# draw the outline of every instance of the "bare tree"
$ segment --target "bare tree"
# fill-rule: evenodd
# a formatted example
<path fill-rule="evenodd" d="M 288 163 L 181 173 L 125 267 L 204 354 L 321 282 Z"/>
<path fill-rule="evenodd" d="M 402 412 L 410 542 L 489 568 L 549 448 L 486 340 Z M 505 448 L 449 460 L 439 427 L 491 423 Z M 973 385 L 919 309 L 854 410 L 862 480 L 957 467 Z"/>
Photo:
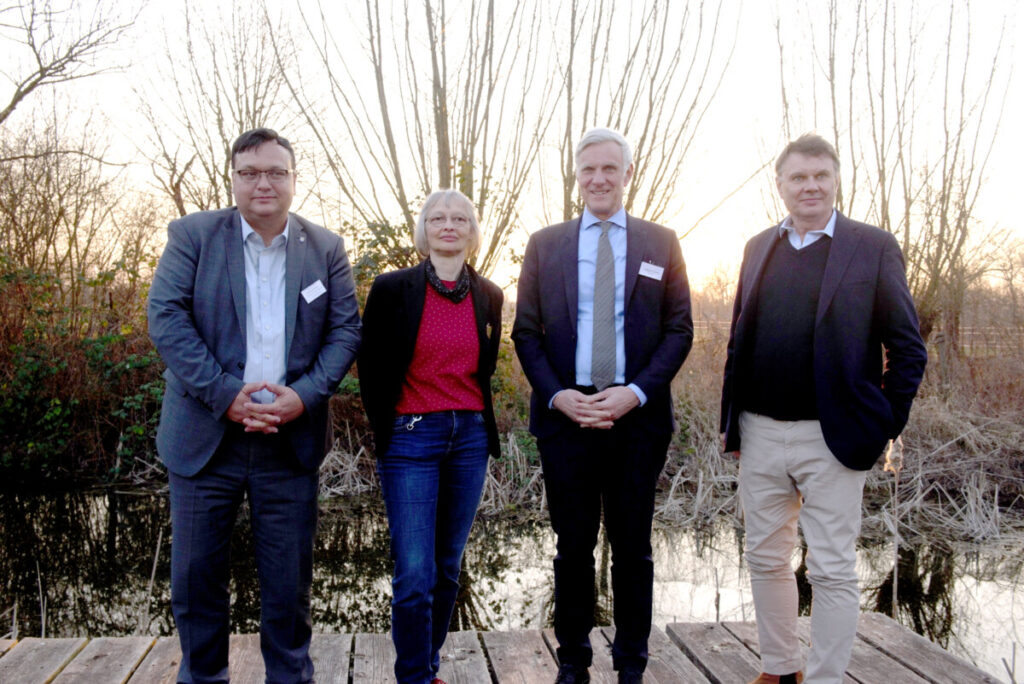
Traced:
<path fill-rule="evenodd" d="M 655 0 L 626 4 L 605 0 L 590 2 L 571 0 L 558 30 L 569 39 L 562 66 L 564 73 L 560 138 L 561 218 L 567 220 L 581 211 L 575 185 L 574 146 L 586 129 L 596 126 L 614 127 L 631 141 L 638 164 L 624 200 L 626 210 L 657 222 L 671 209 L 687 156 L 701 123 L 726 74 L 736 45 L 737 22 L 728 27 L 722 2 L 677 3 Z"/>
<path fill-rule="evenodd" d="M 326 158 L 326 172 L 349 218 L 345 220 L 360 244 L 393 248 L 390 266 L 411 264 L 408 236 L 421 201 L 435 188 L 458 188 L 473 200 L 486 232 L 475 265 L 486 274 L 494 268 L 511 231 L 519 222 L 519 204 L 550 124 L 558 89 L 558 75 L 545 61 L 550 54 L 540 2 L 499 3 L 494 0 L 460 3 L 453 10 L 445 0 L 396 0 L 381 3 L 367 0 L 351 23 L 364 29 L 359 51 L 322 7 L 316 12 L 301 15 L 321 69 L 289 77 L 289 86 Z M 275 36 L 271 37 L 278 52 L 286 47 Z"/>
<path fill-rule="evenodd" d="M 151 257 L 152 215 L 127 205 L 123 177 L 104 161 L 107 154 L 105 141 L 88 131 L 92 128 L 87 121 L 83 133 L 73 133 L 63 128 L 56 108 L 43 119 L 21 127 L 20 133 L 0 140 L 0 156 L 7 160 L 0 164 L 0 252 L 3 274 L 19 273 L 32 278 L 42 277 L 52 279 L 51 302 L 67 313 L 69 326 L 80 329 L 109 302 L 103 300 L 107 287 L 118 277 L 131 282 L 128 292 L 137 290 L 145 262 Z"/>
<path fill-rule="evenodd" d="M 367 0 L 348 24 L 363 26 L 362 50 L 357 52 L 324 7 L 302 18 L 323 69 L 290 79 L 292 90 L 326 156 L 331 177 L 356 238 L 363 246 L 392 250 L 391 266 L 409 265 L 414 260 L 406 239 L 420 201 L 435 188 L 455 187 L 473 199 L 488 231 L 475 265 L 486 274 L 494 269 L 514 229 L 527 226 L 520 216 L 532 181 L 546 173 L 539 162 L 549 151 L 558 150 L 562 184 L 555 198 L 543 181 L 533 197 L 536 212 L 544 214 L 555 205 L 564 216 L 577 211 L 571 147 L 585 128 L 595 125 L 614 125 L 632 138 L 642 163 L 626 200 L 627 206 L 656 221 L 666 212 L 696 130 L 725 73 L 735 42 L 721 32 L 723 3 L 710 2 L 692 6 L 649 0 L 625 9 L 607 0 L 586 4 L 575 0 L 561 9 L 535 0 L 515 3 L 406 0 L 376 3 Z M 329 95 L 322 97 L 322 83 L 328 83 Z"/>
<path fill-rule="evenodd" d="M 39 88 L 65 83 L 107 71 L 112 67 L 100 65 L 96 57 L 121 38 L 134 21 L 134 17 L 123 18 L 113 2 L 86 3 L 79 0 L 68 0 L 62 3 L 51 0 L 4 0 L 0 5 L 0 43 L 7 43 L 10 51 L 0 71 L 0 76 L 9 83 L 10 94 L 2 96 L 0 102 L 7 101 L 0 109 L 0 123 L 4 122 L 27 97 Z"/>
<path fill-rule="evenodd" d="M 139 94 L 143 114 L 152 128 L 141 152 L 150 162 L 159 189 L 170 198 L 179 214 L 232 205 L 230 145 L 241 132 L 260 126 L 277 127 L 286 132 L 295 120 L 278 63 L 289 69 L 295 60 L 286 46 L 275 55 L 264 41 L 253 37 L 287 34 L 284 21 L 251 10 L 251 6 L 236 1 L 224 11 L 212 15 L 189 1 L 185 5 L 185 34 L 164 34 L 164 52 L 152 84 Z"/>
<path fill-rule="evenodd" d="M 997 241 L 990 232 L 982 241 L 972 239 L 975 207 L 983 188 L 987 162 L 997 138 L 1009 72 L 1003 65 L 1004 47 L 1002 27 L 981 37 L 975 32 L 967 1 L 950 0 L 945 12 L 925 12 L 916 5 L 888 0 L 870 4 L 862 0 L 852 4 L 829 0 L 824 17 L 811 15 L 795 31 L 812 42 L 812 62 L 802 64 L 782 58 L 783 89 L 788 106 L 787 131 L 814 128 L 828 133 L 837 143 L 844 166 L 843 190 L 836 200 L 841 211 L 874 223 L 898 236 L 908 263 L 908 279 L 917 304 L 924 338 L 940 330 L 943 356 L 958 350 L 959 321 L 967 289 L 992 268 Z M 793 37 L 779 28 L 780 51 Z M 786 85 L 788 77 L 802 84 L 803 91 Z"/>

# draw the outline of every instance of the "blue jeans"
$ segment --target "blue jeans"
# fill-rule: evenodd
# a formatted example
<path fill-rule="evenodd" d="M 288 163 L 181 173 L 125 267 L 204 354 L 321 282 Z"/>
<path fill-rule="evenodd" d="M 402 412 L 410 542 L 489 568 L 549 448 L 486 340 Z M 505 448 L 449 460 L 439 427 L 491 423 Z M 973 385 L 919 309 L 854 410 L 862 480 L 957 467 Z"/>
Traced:
<path fill-rule="evenodd" d="M 392 635 L 396 653 L 395 673 L 399 684 L 427 684 L 435 677 L 439 667 L 439 651 L 445 640 L 458 589 L 462 555 L 479 502 L 487 469 L 487 436 L 482 413 L 469 411 L 445 411 L 428 414 L 397 416 L 392 440 L 386 454 L 378 459 L 378 470 L 387 511 L 391 541 L 391 557 L 395 564 L 392 607 Z"/>

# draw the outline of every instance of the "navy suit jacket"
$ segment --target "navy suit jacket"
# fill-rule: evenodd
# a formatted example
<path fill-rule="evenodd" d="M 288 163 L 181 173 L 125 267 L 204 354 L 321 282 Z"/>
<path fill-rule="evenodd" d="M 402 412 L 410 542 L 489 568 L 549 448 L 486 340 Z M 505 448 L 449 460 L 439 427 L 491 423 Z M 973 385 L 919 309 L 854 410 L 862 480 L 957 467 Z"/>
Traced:
<path fill-rule="evenodd" d="M 814 327 L 814 376 L 819 418 L 826 443 L 839 462 L 854 470 L 868 470 L 878 460 L 888 440 L 898 436 L 906 424 L 912 402 L 923 375 L 927 355 L 906 277 L 902 254 L 893 235 L 878 228 L 851 220 L 838 213 L 821 286 Z M 763 269 L 779 238 L 777 225 L 753 237 L 746 245 L 734 307 L 725 368 L 720 428 L 726 435 L 726 451 L 740 450 L 739 414 L 743 409 L 738 402 L 745 379 L 742 368 L 753 339 L 754 306 Z"/>
<path fill-rule="evenodd" d="M 166 385 L 157 437 L 158 454 L 170 471 L 188 478 L 201 470 L 219 446 L 229 422 L 225 413 L 242 388 L 246 349 L 246 286 L 240 214 L 233 208 L 195 213 L 169 223 L 167 244 L 155 273 L 149 296 L 149 334 L 166 365 Z M 292 213 L 286 250 L 285 316 L 286 328 L 286 384 L 300 396 L 306 410 L 282 428 L 303 468 L 317 468 L 331 443 L 328 400 L 356 357 L 360 339 L 360 325 L 351 269 L 340 237 Z M 309 302 L 300 291 L 319 281 L 327 291 Z"/>
<path fill-rule="evenodd" d="M 364 308 L 364 337 L 358 360 L 361 398 L 374 433 L 377 458 L 385 456 L 391 439 L 395 412 L 409 365 L 412 361 L 424 308 L 427 283 L 424 262 L 416 266 L 383 274 L 374 280 Z M 484 399 L 484 420 L 488 434 L 488 451 L 491 456 L 500 456 L 500 444 L 493 411 L 490 379 L 495 369 L 500 342 L 503 293 L 496 285 L 479 275 L 470 267 L 471 294 L 479 343 L 479 358 L 476 376 Z"/>
<path fill-rule="evenodd" d="M 625 383 L 635 383 L 647 395 L 647 403 L 629 413 L 642 429 L 667 433 L 674 428 L 670 384 L 691 348 L 693 335 L 689 288 L 678 238 L 673 230 L 627 215 L 627 239 L 625 297 Z M 530 429 L 538 438 L 549 436 L 574 425 L 570 419 L 549 404 L 556 391 L 574 387 L 578 302 L 578 248 L 580 218 L 533 232 L 528 243 L 518 284 L 517 310 L 512 335 L 521 364 L 532 387 Z M 660 279 L 639 275 L 642 262 L 664 268 Z"/>

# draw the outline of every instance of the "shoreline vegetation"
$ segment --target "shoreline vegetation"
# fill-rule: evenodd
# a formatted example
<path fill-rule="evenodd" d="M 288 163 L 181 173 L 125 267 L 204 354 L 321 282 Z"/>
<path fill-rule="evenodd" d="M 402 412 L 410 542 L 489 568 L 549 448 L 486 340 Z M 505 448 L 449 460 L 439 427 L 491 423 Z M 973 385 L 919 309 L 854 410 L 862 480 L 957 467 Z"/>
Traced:
<path fill-rule="evenodd" d="M 956 388 L 942 388 L 934 366 L 928 372 L 902 437 L 902 467 L 898 477 L 883 469 L 884 458 L 871 470 L 865 487 L 863 535 L 872 540 L 892 539 L 898 526 L 900 543 L 912 544 L 924 542 L 1024 544 L 1024 360 L 1000 357 L 972 358 L 960 358 Z M 736 485 L 738 462 L 721 454 L 718 429 L 721 373 L 728 336 L 727 327 L 711 325 L 696 337 L 693 350 L 673 384 L 677 428 L 659 484 L 655 517 L 658 524 L 705 529 L 725 519 L 741 528 Z M 501 459 L 492 460 L 480 508 L 480 516 L 546 517 L 543 480 L 535 442 L 526 429 L 529 389 L 508 343 L 504 348 L 495 382 L 495 401 L 503 434 Z M 321 471 L 321 492 L 325 498 L 349 497 L 376 489 L 373 456 L 360 419 L 347 415 L 336 428 L 336 443 Z"/>
<path fill-rule="evenodd" d="M 145 308 L 149 271 L 118 268 L 85 284 L 78 304 L 70 307 L 60 295 L 61 279 L 14 267 L 0 255 L 0 353 L 0 490 L 42 490 L 110 484 L 156 489 L 166 487 L 166 474 L 156 454 L 154 440 L 164 388 L 163 367 L 146 333 Z M 864 535 L 870 539 L 892 539 L 898 526 L 899 541 L 996 542 L 1024 546 L 1024 324 L 1018 319 L 1017 289 L 980 285 L 966 295 L 962 327 L 954 334 L 937 330 L 928 341 L 930 358 L 923 383 L 902 437 L 903 465 L 897 492 L 892 474 L 877 466 L 870 472 L 865 491 Z M 693 349 L 673 384 L 677 428 L 659 486 L 655 518 L 663 524 L 700 528 L 724 518 L 740 524 L 736 496 L 737 461 L 720 453 L 718 431 L 721 381 L 733 284 L 724 274 L 693 294 L 696 329 Z M 479 515 L 545 518 L 543 480 L 535 442 L 528 432 L 529 388 L 508 337 L 514 305 L 506 306 L 502 346 L 492 383 L 496 416 L 503 443 L 502 457 L 491 462 Z M 372 443 L 359 396 L 359 379 L 350 371 L 331 400 L 336 440 L 321 469 L 321 494 L 325 500 L 364 494 L 377 489 Z M 372 273 L 357 273 L 360 293 L 365 295 Z"/>
<path fill-rule="evenodd" d="M 892 540 L 898 526 L 900 544 L 923 542 L 1024 544 L 1024 358 L 1013 354 L 957 356 L 953 373 L 940 374 L 933 347 L 930 366 L 902 438 L 903 466 L 898 479 L 879 464 L 870 472 L 864 495 L 864 536 L 873 540 Z M 16 433 L 31 426 L 29 407 L 21 407 L 25 423 L 7 430 L 2 465 L 12 486 L 46 488 L 110 483 L 158 490 L 166 486 L 166 475 L 152 444 L 163 387 L 161 366 L 144 336 L 134 329 L 52 348 L 49 358 L 15 353 L 9 359 L 24 381 L 36 381 L 34 401 L 46 405 L 35 443 Z M 720 453 L 718 433 L 720 382 L 728 331 L 723 323 L 698 324 L 693 350 L 673 384 L 677 429 L 659 485 L 655 516 L 659 524 L 704 529 L 724 520 L 740 527 L 736 487 L 737 461 Z M 506 335 L 494 380 L 495 407 L 502 436 L 502 457 L 491 462 L 479 512 L 482 517 L 546 518 L 543 478 L 535 443 L 527 430 L 529 388 Z M 326 505 L 377 491 L 372 442 L 358 395 L 358 379 L 349 374 L 332 401 L 336 440 L 321 469 L 321 496 Z M 27 389 L 8 393 L 1 419 L 10 422 L 13 396 L 26 397 Z M 7 388 L 20 381 L 17 374 L 3 382 Z"/>
<path fill-rule="evenodd" d="M 897 487 L 895 474 L 883 470 L 884 458 L 870 471 L 864 494 L 863 535 L 874 540 L 892 539 L 898 525 L 900 542 L 1003 543 L 1013 546 L 1024 543 L 1024 416 L 1019 405 L 1024 398 L 1024 362 L 1000 358 L 963 359 L 957 389 L 943 393 L 933 370 L 928 373 L 902 437 L 903 459 Z M 696 337 L 694 347 L 673 386 L 677 428 L 659 484 L 655 517 L 658 524 L 706 529 L 724 519 L 742 527 L 736 491 L 737 461 L 720 453 L 718 430 L 721 377 L 728 330 L 719 326 L 707 326 L 711 333 Z M 509 516 L 534 519 L 546 517 L 542 474 L 535 443 L 525 427 L 529 388 L 515 360 L 503 357 L 496 379 L 496 404 L 503 433 L 502 458 L 492 460 L 479 512 L 484 517 Z M 358 419 L 346 418 L 336 428 L 336 444 L 322 467 L 321 490 L 325 498 L 349 497 L 376 489 L 372 448 L 360 435 L 364 430 Z M 503 351 L 512 354 L 510 342 Z"/>

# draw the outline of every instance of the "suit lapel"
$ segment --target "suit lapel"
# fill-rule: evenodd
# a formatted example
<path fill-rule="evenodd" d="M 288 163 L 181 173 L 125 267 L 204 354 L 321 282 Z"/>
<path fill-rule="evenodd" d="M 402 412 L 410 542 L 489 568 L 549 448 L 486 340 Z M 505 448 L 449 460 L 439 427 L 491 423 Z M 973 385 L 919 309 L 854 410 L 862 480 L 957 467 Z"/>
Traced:
<path fill-rule="evenodd" d="M 861 238 L 860 233 L 856 226 L 848 222 L 843 215 L 837 212 L 835 228 L 822 281 L 815 321 L 816 325 L 821 321 L 839 287 L 841 281 L 856 251 L 857 246 Z"/>
<path fill-rule="evenodd" d="M 286 246 L 285 310 L 285 358 L 288 358 L 295 331 L 298 303 L 307 247 L 307 240 L 304 228 L 300 222 L 289 215 L 289 234 Z"/>
<path fill-rule="evenodd" d="M 473 304 L 475 321 L 478 335 L 478 339 L 481 349 L 487 348 L 487 335 L 488 301 L 483 291 L 479 277 L 473 269 L 467 265 L 470 274 L 471 294 Z"/>
<path fill-rule="evenodd" d="M 226 260 L 226 264 L 233 303 L 242 340 L 246 341 L 246 278 L 244 260 L 244 249 L 241 237 L 241 225 L 240 214 L 236 211 L 230 214 L 222 227 Z"/>
<path fill-rule="evenodd" d="M 573 221 L 564 223 L 565 228 L 560 245 L 561 258 L 557 261 L 562 264 L 563 279 L 569 318 L 571 322 L 570 329 L 575 330 L 577 326 L 578 302 L 578 282 L 579 234 L 581 223 L 581 217 Z"/>
<path fill-rule="evenodd" d="M 627 246 L 625 272 L 625 282 L 624 299 L 625 307 L 628 311 L 630 299 L 638 278 L 641 261 L 645 247 L 647 235 L 647 230 L 644 224 L 627 215 L 626 221 L 627 239 Z"/>
<path fill-rule="evenodd" d="M 426 266 L 425 260 L 409 272 L 410 276 L 404 280 L 404 291 L 402 299 L 406 307 L 406 320 L 404 328 L 407 333 L 404 337 L 403 343 L 405 358 L 410 362 L 414 354 L 419 328 L 421 324 L 424 310 L 426 291 Z"/>
<path fill-rule="evenodd" d="M 487 326 L 488 322 L 489 299 L 485 293 L 478 274 L 467 264 L 470 273 L 471 293 L 480 352 L 478 356 L 478 375 L 482 378 L 482 372 L 487 355 L 483 351 L 489 349 L 489 342 Z"/>
<path fill-rule="evenodd" d="M 773 247 L 778 240 L 778 225 L 771 230 L 764 241 L 755 247 L 751 257 L 751 268 L 750 273 L 745 275 L 742 297 L 742 311 L 750 311 L 751 298 L 756 290 L 761 278 L 764 267 Z"/>

